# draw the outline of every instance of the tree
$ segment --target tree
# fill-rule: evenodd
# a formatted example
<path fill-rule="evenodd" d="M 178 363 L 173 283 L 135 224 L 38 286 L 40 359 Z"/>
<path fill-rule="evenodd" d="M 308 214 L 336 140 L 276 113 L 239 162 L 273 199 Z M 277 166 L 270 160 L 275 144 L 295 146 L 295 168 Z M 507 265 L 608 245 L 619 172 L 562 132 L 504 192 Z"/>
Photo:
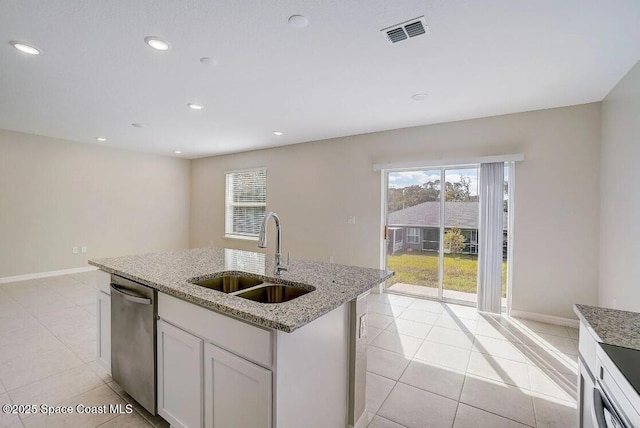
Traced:
<path fill-rule="evenodd" d="M 430 182 L 420 185 L 412 185 L 401 188 L 388 188 L 388 208 L 389 212 L 397 211 L 429 201 L 435 201 L 438 199 L 439 191 L 438 189 L 439 183 Z"/>
<path fill-rule="evenodd" d="M 457 226 L 454 226 L 446 232 L 444 236 L 444 248 L 452 254 L 456 255 L 462 251 L 465 247 L 465 237 Z"/>
<path fill-rule="evenodd" d="M 440 191 L 440 180 L 435 180 L 433 181 L 428 181 L 422 185 L 425 193 L 426 201 L 436 201 L 439 199 Z"/>
<path fill-rule="evenodd" d="M 441 184 L 440 180 L 432 180 L 419 185 L 417 184 L 411 185 L 401 188 L 389 188 L 387 196 L 388 211 L 392 212 L 408 208 L 426 202 L 439 201 L 441 193 Z M 478 202 L 478 196 L 471 196 L 471 178 L 463 175 L 458 182 L 446 182 L 444 187 L 445 201 L 449 202 L 453 201 L 464 202 Z"/>
<path fill-rule="evenodd" d="M 472 197 L 470 189 L 471 181 L 469 177 L 465 176 L 461 176 L 459 181 L 454 183 L 450 182 L 445 182 L 445 200 L 448 201 L 462 201 L 460 202 L 476 201 L 478 197 Z"/>

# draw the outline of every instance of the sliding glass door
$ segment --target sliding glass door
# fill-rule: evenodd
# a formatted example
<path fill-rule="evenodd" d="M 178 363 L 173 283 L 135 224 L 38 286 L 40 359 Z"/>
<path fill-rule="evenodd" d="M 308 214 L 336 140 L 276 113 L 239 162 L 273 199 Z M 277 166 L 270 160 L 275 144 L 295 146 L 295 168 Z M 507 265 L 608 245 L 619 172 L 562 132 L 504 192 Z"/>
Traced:
<path fill-rule="evenodd" d="M 387 172 L 387 207 L 385 215 L 387 222 L 386 261 L 387 269 L 394 270 L 397 274 L 386 283 L 390 289 L 396 292 L 422 295 L 434 298 L 440 298 L 440 270 L 441 237 L 440 228 L 441 221 L 440 186 L 442 173 L 441 169 Z"/>
<path fill-rule="evenodd" d="M 442 223 L 444 248 L 443 263 L 444 268 L 442 286 L 443 292 L 442 296 L 446 299 L 458 300 L 477 303 L 478 246 L 478 219 L 479 209 L 478 186 L 478 167 L 455 169 L 444 169 L 446 188 L 444 203 L 444 219 Z"/>
<path fill-rule="evenodd" d="M 386 239 L 385 252 L 386 268 L 396 272 L 395 276 L 386 283 L 389 291 L 472 304 L 477 303 L 478 253 L 478 243 L 482 233 L 478 230 L 479 218 L 479 165 L 448 167 L 385 172 L 386 198 L 384 217 L 386 221 Z M 503 278 L 503 298 L 506 297 L 506 255 L 508 212 L 508 167 L 505 171 Z"/>

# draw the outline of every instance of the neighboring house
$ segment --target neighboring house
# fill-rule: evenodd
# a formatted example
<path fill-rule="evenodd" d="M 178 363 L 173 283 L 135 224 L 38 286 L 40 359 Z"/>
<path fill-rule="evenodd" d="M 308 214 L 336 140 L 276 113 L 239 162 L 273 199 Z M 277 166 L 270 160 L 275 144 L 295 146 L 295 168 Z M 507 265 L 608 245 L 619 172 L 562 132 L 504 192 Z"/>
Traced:
<path fill-rule="evenodd" d="M 435 251 L 439 250 L 440 205 L 439 201 L 423 203 L 393 212 L 388 214 L 388 232 L 387 236 L 388 254 L 392 254 L 398 251 L 406 250 Z M 465 238 L 465 247 L 461 253 L 468 254 L 477 254 L 478 242 L 478 232 L 479 202 L 445 202 L 445 232 L 454 227 L 458 227 Z M 508 214 L 504 211 L 503 216 L 504 254 L 506 254 L 506 242 L 508 219 Z"/>

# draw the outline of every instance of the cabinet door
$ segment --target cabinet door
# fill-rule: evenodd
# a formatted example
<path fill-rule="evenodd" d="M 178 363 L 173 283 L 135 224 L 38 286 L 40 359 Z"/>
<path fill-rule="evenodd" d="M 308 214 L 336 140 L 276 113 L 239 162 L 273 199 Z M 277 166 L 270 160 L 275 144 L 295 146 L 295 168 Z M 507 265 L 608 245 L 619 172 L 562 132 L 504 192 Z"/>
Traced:
<path fill-rule="evenodd" d="M 100 365 L 101 365 L 107 370 L 110 375 L 111 372 L 111 310 L 111 300 L 110 295 L 98 290 L 97 295 L 97 359 Z"/>
<path fill-rule="evenodd" d="M 161 320 L 157 321 L 157 385 L 158 413 L 170 423 L 172 427 L 202 427 L 203 423 L 202 392 L 202 377 L 203 340 Z"/>
<path fill-rule="evenodd" d="M 205 425 L 209 428 L 270 428 L 272 424 L 272 372 L 211 344 L 207 343 L 205 347 Z"/>

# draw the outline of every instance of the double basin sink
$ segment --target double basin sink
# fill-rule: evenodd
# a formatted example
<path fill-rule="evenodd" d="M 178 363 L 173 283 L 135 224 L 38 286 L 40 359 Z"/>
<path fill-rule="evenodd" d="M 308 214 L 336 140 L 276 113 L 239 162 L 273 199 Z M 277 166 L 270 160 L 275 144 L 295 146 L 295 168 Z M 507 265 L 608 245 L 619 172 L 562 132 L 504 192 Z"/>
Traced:
<path fill-rule="evenodd" d="M 223 274 L 218 276 L 201 279 L 188 280 L 192 284 L 222 292 L 246 299 L 262 303 L 281 303 L 295 299 L 314 290 L 295 286 L 280 284 L 268 283 L 260 279 L 236 274 Z"/>

